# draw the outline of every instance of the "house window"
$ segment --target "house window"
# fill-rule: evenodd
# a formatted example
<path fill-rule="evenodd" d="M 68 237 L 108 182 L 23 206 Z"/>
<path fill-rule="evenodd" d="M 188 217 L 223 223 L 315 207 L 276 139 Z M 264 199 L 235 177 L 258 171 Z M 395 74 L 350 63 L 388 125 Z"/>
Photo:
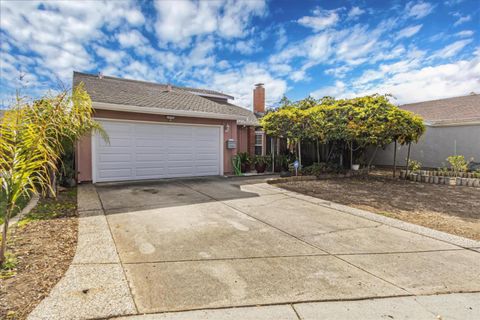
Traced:
<path fill-rule="evenodd" d="M 256 132 L 255 133 L 255 155 L 262 155 L 263 153 L 263 132 L 258 131 Z"/>

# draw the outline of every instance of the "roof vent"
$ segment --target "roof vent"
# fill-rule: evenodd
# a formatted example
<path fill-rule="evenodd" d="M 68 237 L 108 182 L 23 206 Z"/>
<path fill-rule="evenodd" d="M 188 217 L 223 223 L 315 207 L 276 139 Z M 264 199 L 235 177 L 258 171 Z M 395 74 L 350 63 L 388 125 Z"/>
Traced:
<path fill-rule="evenodd" d="M 476 95 L 476 93 L 472 91 L 472 93 L 471 91 L 469 95 Z"/>
<path fill-rule="evenodd" d="M 98 74 L 98 78 L 101 79 L 103 79 L 104 76 L 102 72 L 99 72 Z"/>

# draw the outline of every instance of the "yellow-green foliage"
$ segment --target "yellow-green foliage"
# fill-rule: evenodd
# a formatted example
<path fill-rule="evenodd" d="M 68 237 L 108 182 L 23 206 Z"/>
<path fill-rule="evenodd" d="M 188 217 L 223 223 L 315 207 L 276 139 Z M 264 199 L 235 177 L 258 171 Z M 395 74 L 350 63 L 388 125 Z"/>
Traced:
<path fill-rule="evenodd" d="M 416 142 L 425 130 L 422 119 L 418 116 L 397 107 L 389 102 L 386 96 L 376 95 L 367 96 L 351 99 L 334 100 L 333 98 L 327 97 L 317 100 L 310 97 L 301 101 L 291 102 L 287 98 L 282 99 L 282 105 L 279 109 L 270 112 L 261 120 L 261 124 L 267 134 L 273 136 L 284 137 L 297 140 L 306 138 L 318 140 L 323 143 L 334 141 L 343 141 L 361 146 L 373 145 L 383 146 L 396 141 L 401 144 Z"/>
<path fill-rule="evenodd" d="M 449 163 L 451 168 L 455 175 L 456 177 L 461 172 L 466 172 L 468 167 L 468 165 L 463 155 L 458 155 L 454 156 L 450 156 L 446 159 Z"/>
<path fill-rule="evenodd" d="M 66 143 L 71 143 L 92 130 L 97 130 L 103 133 L 100 126 L 92 118 L 93 111 L 90 98 L 81 84 L 73 90 L 71 95 L 66 92 L 56 95 L 48 95 L 31 103 L 26 102 L 18 97 L 15 105 L 5 113 L 0 122 L 0 168 L 1 198 L 7 203 L 4 218 L 6 223 L 23 195 L 34 193 L 43 193 L 52 189 L 52 177 L 59 169 L 61 156 Z M 2 239 L 2 246 L 0 252 L 0 264 L 4 259 L 5 243 L 6 239 Z"/>

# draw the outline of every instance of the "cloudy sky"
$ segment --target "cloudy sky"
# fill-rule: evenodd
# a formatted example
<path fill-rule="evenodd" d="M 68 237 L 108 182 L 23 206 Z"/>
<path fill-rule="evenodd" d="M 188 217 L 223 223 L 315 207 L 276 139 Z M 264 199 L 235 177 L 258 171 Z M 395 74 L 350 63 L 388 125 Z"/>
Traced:
<path fill-rule="evenodd" d="M 284 94 L 293 99 L 300 99 L 310 95 L 344 97 L 374 93 L 392 93 L 397 99 L 397 104 L 480 92 L 480 0 L 413 1 L 385 0 L 305 1 L 281 0 L 169 1 L 1 1 L 0 5 L 0 100 L 4 106 L 18 87 L 31 96 L 39 95 L 47 89 L 56 89 L 71 84 L 72 70 L 180 85 L 212 88 L 233 95 L 237 104 L 247 107 L 251 105 L 251 90 L 256 82 L 266 83 L 268 105 L 273 107 Z"/>

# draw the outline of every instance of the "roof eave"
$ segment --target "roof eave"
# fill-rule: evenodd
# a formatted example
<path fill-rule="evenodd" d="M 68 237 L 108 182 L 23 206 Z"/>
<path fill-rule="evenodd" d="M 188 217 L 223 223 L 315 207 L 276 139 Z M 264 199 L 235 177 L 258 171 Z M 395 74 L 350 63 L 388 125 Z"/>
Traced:
<path fill-rule="evenodd" d="M 461 126 L 476 125 L 480 125 L 480 119 L 468 119 L 464 120 L 447 120 L 427 121 L 423 121 L 426 126 L 434 127 L 455 126 Z"/>
<path fill-rule="evenodd" d="M 244 121 L 248 118 L 238 115 L 232 115 L 216 113 L 185 110 L 167 109 L 163 108 L 149 107 L 143 107 L 139 106 L 118 104 L 99 102 L 93 101 L 92 105 L 94 109 L 105 110 L 128 112 L 138 113 L 155 114 L 189 117 L 200 118 L 206 118 L 228 120 L 239 120 Z"/>

